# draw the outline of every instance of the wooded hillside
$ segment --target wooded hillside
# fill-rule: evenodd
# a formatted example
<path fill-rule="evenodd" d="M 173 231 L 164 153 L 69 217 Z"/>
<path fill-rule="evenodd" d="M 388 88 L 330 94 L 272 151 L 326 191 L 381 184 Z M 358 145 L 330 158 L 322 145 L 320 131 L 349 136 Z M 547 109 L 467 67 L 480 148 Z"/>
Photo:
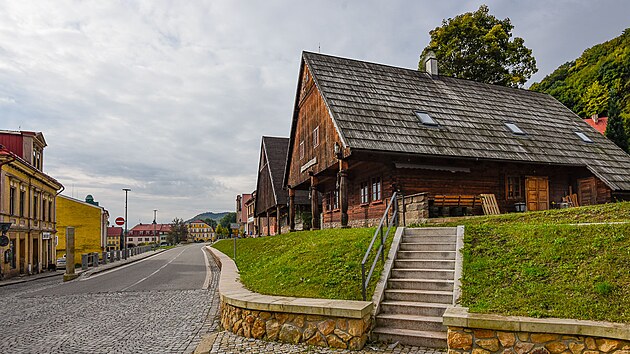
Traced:
<path fill-rule="evenodd" d="M 626 129 L 630 132 L 630 27 L 618 37 L 585 50 L 580 57 L 573 61 L 563 64 L 539 83 L 533 84 L 530 89 L 535 91 L 548 93 L 556 98 L 581 117 L 585 118 L 597 113 L 601 116 L 608 116 L 609 102 L 616 98 L 620 111 L 620 117 L 624 120 Z"/>

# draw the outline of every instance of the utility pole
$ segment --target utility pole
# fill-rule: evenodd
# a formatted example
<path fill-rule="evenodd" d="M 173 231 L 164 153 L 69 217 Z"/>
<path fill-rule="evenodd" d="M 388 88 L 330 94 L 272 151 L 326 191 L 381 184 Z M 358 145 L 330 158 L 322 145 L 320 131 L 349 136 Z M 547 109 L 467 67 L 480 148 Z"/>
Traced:
<path fill-rule="evenodd" d="M 132 190 L 129 188 L 124 188 L 121 190 L 125 191 L 125 217 L 124 215 L 125 221 L 124 244 L 124 250 L 123 254 L 125 259 L 127 259 L 127 247 L 128 227 L 128 220 L 127 222 L 128 214 L 128 192 Z"/>

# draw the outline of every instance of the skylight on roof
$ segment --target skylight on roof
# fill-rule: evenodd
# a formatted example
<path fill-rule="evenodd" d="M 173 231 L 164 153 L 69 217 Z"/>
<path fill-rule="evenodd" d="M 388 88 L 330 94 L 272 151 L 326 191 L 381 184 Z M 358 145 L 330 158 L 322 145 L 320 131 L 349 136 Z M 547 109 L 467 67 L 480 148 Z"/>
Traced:
<path fill-rule="evenodd" d="M 575 134 L 579 137 L 585 142 L 589 143 L 593 143 L 593 140 L 592 140 L 582 132 L 578 131 L 576 131 Z"/>
<path fill-rule="evenodd" d="M 438 124 L 428 113 L 424 112 L 414 111 L 415 114 L 422 124 L 432 126 L 437 126 Z"/>
<path fill-rule="evenodd" d="M 512 133 L 519 135 L 525 135 L 527 134 L 514 123 L 508 123 L 510 122 L 506 123 L 505 124 Z"/>

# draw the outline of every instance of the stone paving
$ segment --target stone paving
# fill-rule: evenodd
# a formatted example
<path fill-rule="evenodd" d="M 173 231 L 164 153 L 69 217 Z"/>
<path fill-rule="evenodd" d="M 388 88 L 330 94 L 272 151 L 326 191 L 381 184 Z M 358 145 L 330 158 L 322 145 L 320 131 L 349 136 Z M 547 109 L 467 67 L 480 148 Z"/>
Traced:
<path fill-rule="evenodd" d="M 0 353 L 193 353 L 203 339 L 208 348 L 197 353 L 389 353 L 438 354 L 439 350 L 379 343 L 368 343 L 364 350 L 357 352 L 249 339 L 237 336 L 220 328 L 218 282 L 220 271 L 211 259 L 210 264 L 212 270 L 209 290 L 139 291 L 79 294 L 62 296 L 45 295 L 45 290 L 61 286 L 59 277 L 38 280 L 15 285 L 0 287 L 0 307 L 5 334 L 0 342 Z"/>

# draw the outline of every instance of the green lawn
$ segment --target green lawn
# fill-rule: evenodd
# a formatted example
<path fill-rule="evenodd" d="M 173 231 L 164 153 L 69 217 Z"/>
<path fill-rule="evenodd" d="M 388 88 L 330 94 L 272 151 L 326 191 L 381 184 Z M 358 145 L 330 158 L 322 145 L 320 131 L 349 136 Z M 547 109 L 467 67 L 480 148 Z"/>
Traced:
<path fill-rule="evenodd" d="M 459 223 L 448 223 L 443 226 L 465 225 L 464 263 L 461 304 L 470 308 L 472 312 L 541 317 L 554 317 L 608 321 L 630 323 L 630 224 L 588 225 L 569 225 L 577 223 L 618 222 L 630 222 L 630 202 L 596 206 L 484 217 L 463 220 Z"/>
<path fill-rule="evenodd" d="M 297 232 L 268 237 L 238 239 L 237 244 L 237 252 L 236 263 L 239 269 L 241 281 L 248 289 L 262 294 L 317 298 L 356 300 L 361 300 L 361 261 L 374 233 L 375 228 L 354 228 L 350 229 L 332 229 Z M 233 240 L 223 240 L 216 243 L 214 247 L 233 258 Z M 376 281 L 382 269 L 382 262 L 379 262 L 368 291 L 369 297 L 373 294 Z M 387 244 L 386 255 L 393 237 L 394 229 L 392 229 Z"/>

